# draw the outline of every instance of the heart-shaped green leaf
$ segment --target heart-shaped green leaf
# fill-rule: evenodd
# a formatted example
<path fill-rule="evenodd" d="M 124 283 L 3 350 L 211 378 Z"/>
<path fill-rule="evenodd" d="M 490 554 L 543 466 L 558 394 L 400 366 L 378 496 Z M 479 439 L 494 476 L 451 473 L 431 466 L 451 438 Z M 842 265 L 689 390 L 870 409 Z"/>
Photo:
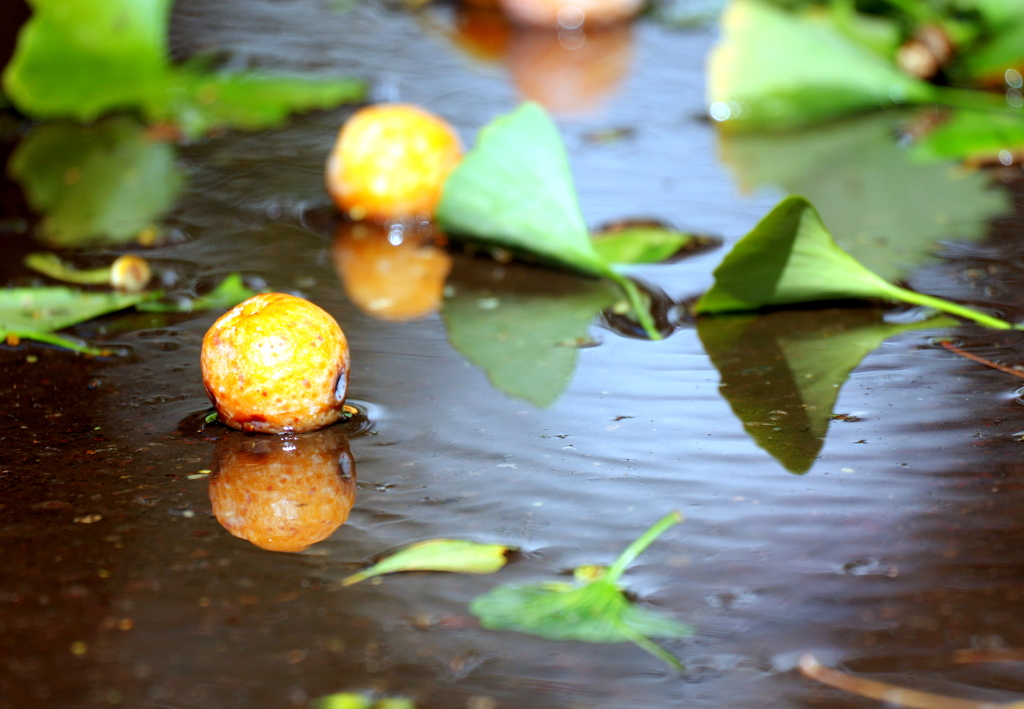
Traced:
<path fill-rule="evenodd" d="M 860 264 L 835 243 L 814 207 L 804 197 L 792 196 L 783 200 L 749 233 L 738 242 L 714 272 L 715 280 L 711 289 L 700 298 L 694 309 L 697 314 L 752 311 L 767 307 L 819 301 L 849 299 L 874 299 L 909 303 L 933 308 L 969 319 L 993 328 L 1008 329 L 1012 327 L 1009 323 L 952 302 L 918 293 L 890 284 Z"/>
<path fill-rule="evenodd" d="M 509 630 L 531 634 L 553 640 L 571 640 L 599 643 L 634 642 L 677 669 L 683 668 L 677 658 L 651 642 L 650 638 L 686 637 L 693 633 L 689 627 L 672 619 L 633 604 L 625 596 L 617 583 L 625 569 L 662 533 L 683 519 L 677 511 L 662 518 L 624 551 L 608 570 L 587 568 L 585 574 L 577 573 L 577 578 L 588 576 L 593 579 L 580 585 L 565 583 L 545 583 L 527 586 L 501 586 L 473 600 L 470 611 L 479 618 L 483 627 L 494 630 Z"/>
<path fill-rule="evenodd" d="M 485 544 L 469 541 L 453 539 L 434 539 L 414 544 L 382 560 L 365 570 L 344 579 L 342 583 L 347 586 L 371 577 L 391 573 L 407 571 L 440 571 L 479 574 L 494 573 L 506 564 L 506 554 L 513 548 L 502 544 Z"/>
<path fill-rule="evenodd" d="M 937 316 L 922 322 L 902 324 L 886 323 L 877 309 L 839 309 L 778 311 L 762 315 L 727 315 L 698 318 L 697 331 L 705 349 L 720 375 L 720 392 L 755 442 L 779 461 L 790 473 L 803 474 L 811 468 L 823 445 L 838 395 L 850 374 L 867 354 L 876 349 L 887 339 L 905 332 L 956 326 L 957 321 L 946 316 Z"/>

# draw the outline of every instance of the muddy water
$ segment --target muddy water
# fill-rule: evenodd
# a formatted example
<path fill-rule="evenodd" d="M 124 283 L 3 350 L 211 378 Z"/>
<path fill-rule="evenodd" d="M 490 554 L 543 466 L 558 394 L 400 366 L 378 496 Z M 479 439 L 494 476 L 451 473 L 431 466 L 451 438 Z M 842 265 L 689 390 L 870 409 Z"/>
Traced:
<path fill-rule="evenodd" d="M 1019 432 L 1024 424 L 1016 379 L 953 356 L 930 341 L 940 328 L 896 333 L 864 358 L 839 391 L 821 451 L 802 449 L 810 469 L 794 476 L 746 431 L 706 345 L 707 336 L 675 310 L 673 335 L 658 343 L 627 337 L 595 320 L 564 392 L 544 409 L 504 393 L 452 343 L 442 316 L 395 323 L 367 317 L 344 293 L 332 259 L 334 223 L 320 184 L 320 167 L 345 111 L 306 116 L 264 135 L 227 135 L 180 150 L 189 183 L 168 221 L 172 239 L 148 254 L 169 284 L 190 289 L 239 269 L 254 283 L 303 294 L 333 313 L 347 333 L 354 357 L 350 394 L 367 418 L 345 428 L 356 494 L 345 524 L 303 553 L 269 552 L 227 532 L 215 515 L 208 469 L 224 475 L 240 435 L 197 424 L 207 404 L 197 368 L 201 336 L 218 315 L 110 317 L 75 329 L 80 337 L 130 348 L 131 356 L 98 361 L 39 346 L 3 347 L 0 489 L 0 707 L 299 707 L 330 691 L 372 691 L 409 695 L 422 707 L 866 707 L 874 704 L 815 685 L 793 669 L 803 651 L 872 677 L 965 697 L 1007 702 L 1024 692 L 1020 665 L 956 665 L 955 650 L 1024 646 L 1024 556 Z M 703 56 L 714 39 L 710 28 L 678 32 L 643 21 L 635 27 L 621 78 L 591 113 L 561 118 L 587 220 L 594 224 L 625 216 L 654 216 L 734 242 L 771 206 L 778 192 L 741 193 L 718 158 L 714 130 L 701 120 Z M 216 46 L 235 64 L 346 72 L 369 78 L 380 96 L 422 103 L 453 120 L 468 142 L 480 125 L 518 100 L 508 64 L 482 63 L 455 49 L 441 31 L 454 21 L 444 7 L 419 18 L 373 6 L 338 13 L 325 2 L 178 3 L 174 50 L 182 56 Z M 662 643 L 688 665 L 681 677 L 635 646 L 562 642 L 482 630 L 467 610 L 468 601 L 496 584 L 550 580 L 582 564 L 607 562 L 654 520 L 674 508 L 688 518 L 654 545 L 625 576 L 628 587 L 643 603 L 695 626 L 693 639 Z M 913 287 L 1021 315 L 1020 184 L 1013 172 L 987 177 L 1010 210 L 984 225 L 981 245 L 948 247 L 945 259 L 911 273 Z M 407 574 L 342 589 L 338 581 L 388 549 L 442 535 L 513 544 L 521 550 L 497 576 Z M 594 285 L 548 271 L 455 253 L 448 301 L 467 293 L 490 309 L 532 297 L 564 298 Z M 635 273 L 675 302 L 708 287 L 722 249 Z M 952 331 L 965 347 L 1012 365 L 1024 350 L 1022 338 L 966 326 Z M 12 219 L 2 236 L 4 283 L 32 281 L 17 264 L 34 246 Z M 864 309 L 833 308 L 778 327 L 795 332 L 864 321 Z M 784 346 L 751 337 L 736 356 L 770 368 Z M 751 389 L 788 415 L 785 386 Z M 620 141 L 594 141 L 593 133 L 626 128 Z M 16 217 L 25 211 L 9 186 L 4 201 Z"/>

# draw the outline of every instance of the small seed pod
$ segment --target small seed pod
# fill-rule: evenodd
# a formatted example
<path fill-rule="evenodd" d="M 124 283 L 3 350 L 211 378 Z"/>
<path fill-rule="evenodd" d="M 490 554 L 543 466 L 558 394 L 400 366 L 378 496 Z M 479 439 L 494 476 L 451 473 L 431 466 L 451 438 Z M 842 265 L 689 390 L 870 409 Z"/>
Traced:
<path fill-rule="evenodd" d="M 149 264 L 144 258 L 131 254 L 125 254 L 116 259 L 111 266 L 110 273 L 110 283 L 114 288 L 127 292 L 133 293 L 142 291 L 150 281 L 152 273 Z"/>
<path fill-rule="evenodd" d="M 350 356 L 346 338 L 334 318 L 317 306 L 301 298 L 281 293 L 263 293 L 255 296 L 234 307 L 214 323 L 204 337 L 201 356 L 203 382 L 209 397 L 217 410 L 219 420 L 230 427 L 249 432 L 276 433 L 313 431 L 336 422 L 343 414 L 349 374 Z"/>

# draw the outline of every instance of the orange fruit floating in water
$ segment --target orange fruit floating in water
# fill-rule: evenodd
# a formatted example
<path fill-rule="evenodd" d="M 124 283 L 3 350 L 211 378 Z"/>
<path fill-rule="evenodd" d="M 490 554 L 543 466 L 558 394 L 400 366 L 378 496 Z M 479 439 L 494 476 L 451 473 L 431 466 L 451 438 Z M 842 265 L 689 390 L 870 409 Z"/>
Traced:
<path fill-rule="evenodd" d="M 209 484 L 209 492 L 214 514 L 223 527 L 232 534 L 266 550 L 296 552 L 328 537 L 346 520 L 355 501 L 356 489 L 355 468 L 347 441 L 335 428 L 311 433 L 277 437 L 230 434 L 217 443 Z"/>
<path fill-rule="evenodd" d="M 501 7 L 515 22 L 542 28 L 574 30 L 584 26 L 588 28 L 615 24 L 629 20 L 635 16 L 644 5 L 644 0 L 500 0 Z"/>
<path fill-rule="evenodd" d="M 429 220 L 438 202 L 445 180 L 462 158 L 462 148 L 457 134 L 444 120 L 421 108 L 407 104 L 379 104 L 359 109 L 343 125 L 327 162 L 325 178 L 328 191 L 337 206 L 355 220 L 370 219 L 381 221 L 408 219 Z"/>
<path fill-rule="evenodd" d="M 301 432 L 315 430 L 332 424 L 342 416 L 349 375 L 350 355 L 346 338 L 334 318 L 319 307 L 301 298 L 281 293 L 263 293 L 255 296 L 234 307 L 214 323 L 204 336 L 201 357 L 203 383 L 222 423 L 243 431 L 265 433 Z"/>
<path fill-rule="evenodd" d="M 363 223 L 339 225 L 333 245 L 333 257 L 337 272 L 348 296 L 364 313 L 383 320 L 403 321 L 424 317 L 440 310 L 446 278 L 451 268 L 451 257 L 443 250 L 433 245 L 414 230 L 391 231 L 379 225 Z"/>

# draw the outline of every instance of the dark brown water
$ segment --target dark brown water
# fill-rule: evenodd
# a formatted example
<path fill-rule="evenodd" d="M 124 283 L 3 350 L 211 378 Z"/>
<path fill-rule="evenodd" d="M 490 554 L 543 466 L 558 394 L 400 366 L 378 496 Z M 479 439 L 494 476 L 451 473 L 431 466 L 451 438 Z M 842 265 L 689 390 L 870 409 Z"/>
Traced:
<path fill-rule="evenodd" d="M 174 238 L 146 253 L 169 285 L 188 290 L 240 269 L 253 282 L 305 295 L 338 318 L 352 346 L 351 398 L 367 412 L 368 424 L 348 428 L 358 490 L 349 518 L 332 536 L 299 555 L 266 551 L 228 533 L 212 514 L 208 477 L 230 432 L 199 428 L 195 414 L 208 408 L 197 366 L 202 335 L 218 315 L 109 317 L 74 330 L 85 339 L 130 348 L 131 356 L 97 360 L 38 346 L 0 347 L 4 414 L 0 421 L 0 707 L 265 708 L 299 706 L 329 692 L 375 690 L 413 697 L 419 707 L 869 707 L 877 704 L 813 684 L 793 669 L 803 651 L 871 677 L 959 696 L 1007 703 L 1024 692 L 1020 664 L 955 665 L 955 650 L 1024 646 L 1024 483 L 1020 381 L 942 350 L 930 338 L 950 331 L 968 349 L 1011 365 L 1024 358 L 1022 337 L 973 328 L 905 330 L 869 352 L 839 389 L 823 445 L 777 425 L 808 472 L 794 476 L 745 431 L 799 414 L 791 398 L 802 368 L 778 369 L 800 341 L 878 323 L 878 315 L 858 307 L 799 314 L 739 340 L 738 350 L 711 350 L 712 333 L 670 310 L 678 329 L 660 343 L 627 337 L 594 321 L 589 334 L 599 346 L 580 349 L 566 390 L 544 409 L 502 392 L 449 341 L 458 309 L 565 308 L 601 309 L 593 284 L 546 270 L 455 254 L 446 313 L 403 324 L 372 319 L 347 299 L 332 262 L 333 220 L 321 183 L 321 167 L 346 110 L 302 117 L 283 130 L 257 135 L 230 134 L 179 150 L 189 183 L 168 220 Z M 627 33 L 621 77 L 592 112 L 561 119 L 586 217 L 594 225 L 625 216 L 652 216 L 735 242 L 790 184 L 743 195 L 737 183 L 769 184 L 723 167 L 714 130 L 703 119 L 703 57 L 715 38 L 712 27 L 679 32 L 642 20 Z M 514 62 L 483 64 L 454 48 L 442 31 L 456 22 L 444 6 L 417 16 L 372 5 L 340 13 L 327 3 L 255 1 L 177 4 L 173 37 L 180 56 L 216 46 L 236 65 L 355 74 L 370 80 L 378 97 L 421 103 L 452 120 L 468 143 L 482 123 L 515 105 Z M 662 643 L 689 668 L 680 676 L 632 644 L 592 645 L 482 630 L 467 603 L 496 584 L 548 580 L 583 564 L 607 563 L 648 525 L 673 508 L 688 518 L 645 553 L 624 579 L 640 601 L 697 628 L 694 639 Z M 1020 172 L 964 174 L 942 167 L 943 180 L 975 180 L 974 209 L 926 190 L 901 209 L 938 237 L 976 240 L 945 247 L 945 258 L 911 272 L 910 283 L 924 291 L 1021 315 Z M 495 576 L 405 574 L 343 589 L 339 580 L 391 548 L 433 537 L 460 537 L 521 547 L 512 564 Z M 795 147 L 788 160 L 822 154 L 819 202 L 834 184 L 853 215 L 875 214 L 868 189 L 885 176 L 828 156 L 840 139 L 824 137 L 816 154 Z M 723 250 L 634 273 L 677 302 L 704 291 Z M 19 260 L 37 246 L 12 218 L 2 235 L 4 283 L 32 283 Z M 15 190 L 5 189 L 6 216 L 26 215 Z M 625 137 L 608 143 L 591 139 L 593 133 L 625 128 Z M 533 377 L 530 364 L 504 368 Z"/>

